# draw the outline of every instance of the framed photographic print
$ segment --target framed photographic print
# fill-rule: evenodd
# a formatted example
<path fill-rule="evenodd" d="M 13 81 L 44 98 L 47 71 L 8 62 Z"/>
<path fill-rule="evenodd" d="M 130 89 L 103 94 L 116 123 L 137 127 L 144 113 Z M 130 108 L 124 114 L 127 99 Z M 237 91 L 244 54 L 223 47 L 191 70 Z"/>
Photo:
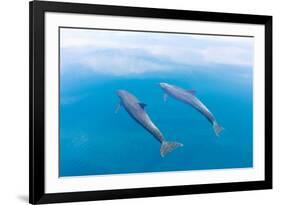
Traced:
<path fill-rule="evenodd" d="M 30 5 L 30 200 L 31 204 L 144 197 L 266 189 L 272 188 L 272 16 L 221 13 L 132 7 L 33 1 Z"/>

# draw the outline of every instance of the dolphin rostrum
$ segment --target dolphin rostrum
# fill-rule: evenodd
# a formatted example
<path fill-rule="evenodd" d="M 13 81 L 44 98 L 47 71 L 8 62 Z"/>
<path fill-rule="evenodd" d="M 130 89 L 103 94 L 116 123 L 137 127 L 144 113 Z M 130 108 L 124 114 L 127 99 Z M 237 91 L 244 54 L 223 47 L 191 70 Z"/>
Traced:
<path fill-rule="evenodd" d="M 163 135 L 153 122 L 151 120 L 149 116 L 146 112 L 144 108 L 145 108 L 146 104 L 142 103 L 133 95 L 127 91 L 125 90 L 118 90 L 117 93 L 120 99 L 120 103 L 118 105 L 117 110 L 117 112 L 121 105 L 122 105 L 133 119 L 137 122 L 151 134 L 161 143 L 160 153 L 163 158 L 167 153 L 168 153 L 179 147 L 180 147 L 184 146 L 180 143 L 176 142 L 172 142 L 166 141 Z"/>
<path fill-rule="evenodd" d="M 204 116 L 205 116 L 212 125 L 216 136 L 219 136 L 220 133 L 223 129 L 224 128 L 220 126 L 214 116 L 204 104 L 195 96 L 195 92 L 192 90 L 186 90 L 182 88 L 166 83 L 160 83 L 160 87 L 164 90 L 165 94 L 164 95 L 164 100 L 166 100 L 168 95 L 171 96 L 176 99 L 190 105 L 198 111 Z"/>

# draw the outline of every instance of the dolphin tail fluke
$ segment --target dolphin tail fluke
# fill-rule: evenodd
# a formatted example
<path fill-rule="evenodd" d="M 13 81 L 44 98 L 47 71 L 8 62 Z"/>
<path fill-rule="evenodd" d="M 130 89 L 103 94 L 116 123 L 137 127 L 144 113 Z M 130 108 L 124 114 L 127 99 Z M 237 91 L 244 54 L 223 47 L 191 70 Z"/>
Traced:
<path fill-rule="evenodd" d="M 216 135 L 217 136 L 219 136 L 221 131 L 224 129 L 223 127 L 216 122 L 213 123 L 213 128 Z"/>
<path fill-rule="evenodd" d="M 180 147 L 184 146 L 183 145 L 183 144 L 176 142 L 163 141 L 161 145 L 160 152 L 161 156 L 163 157 L 170 152 L 171 152 L 177 148 Z"/>

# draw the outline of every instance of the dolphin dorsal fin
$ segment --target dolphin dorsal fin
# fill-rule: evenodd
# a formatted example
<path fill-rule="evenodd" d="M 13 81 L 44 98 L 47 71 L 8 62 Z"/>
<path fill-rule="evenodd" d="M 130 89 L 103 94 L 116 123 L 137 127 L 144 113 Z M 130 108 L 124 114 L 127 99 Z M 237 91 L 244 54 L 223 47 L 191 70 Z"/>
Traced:
<path fill-rule="evenodd" d="M 189 94 L 195 95 L 196 93 L 196 91 L 194 90 L 186 90 L 186 92 L 191 93 Z"/>
<path fill-rule="evenodd" d="M 138 103 L 143 109 L 147 106 L 145 103 L 140 103 L 142 102 Z"/>

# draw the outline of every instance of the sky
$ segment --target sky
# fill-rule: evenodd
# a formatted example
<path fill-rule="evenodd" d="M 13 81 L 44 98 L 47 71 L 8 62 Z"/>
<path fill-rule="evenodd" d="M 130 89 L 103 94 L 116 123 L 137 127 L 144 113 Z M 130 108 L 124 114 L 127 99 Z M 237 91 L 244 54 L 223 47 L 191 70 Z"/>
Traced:
<path fill-rule="evenodd" d="M 156 72 L 172 71 L 175 67 L 170 65 L 180 65 L 187 70 L 189 65 L 211 67 L 217 65 L 229 65 L 251 69 L 253 64 L 254 50 L 254 38 L 248 37 L 215 36 L 207 35 L 181 34 L 175 34 L 144 32 L 116 31 L 88 29 L 79 29 L 61 28 L 61 72 L 65 72 L 74 67 L 68 65 L 81 65 L 81 68 L 98 73 L 116 76 L 124 76 Z"/>

